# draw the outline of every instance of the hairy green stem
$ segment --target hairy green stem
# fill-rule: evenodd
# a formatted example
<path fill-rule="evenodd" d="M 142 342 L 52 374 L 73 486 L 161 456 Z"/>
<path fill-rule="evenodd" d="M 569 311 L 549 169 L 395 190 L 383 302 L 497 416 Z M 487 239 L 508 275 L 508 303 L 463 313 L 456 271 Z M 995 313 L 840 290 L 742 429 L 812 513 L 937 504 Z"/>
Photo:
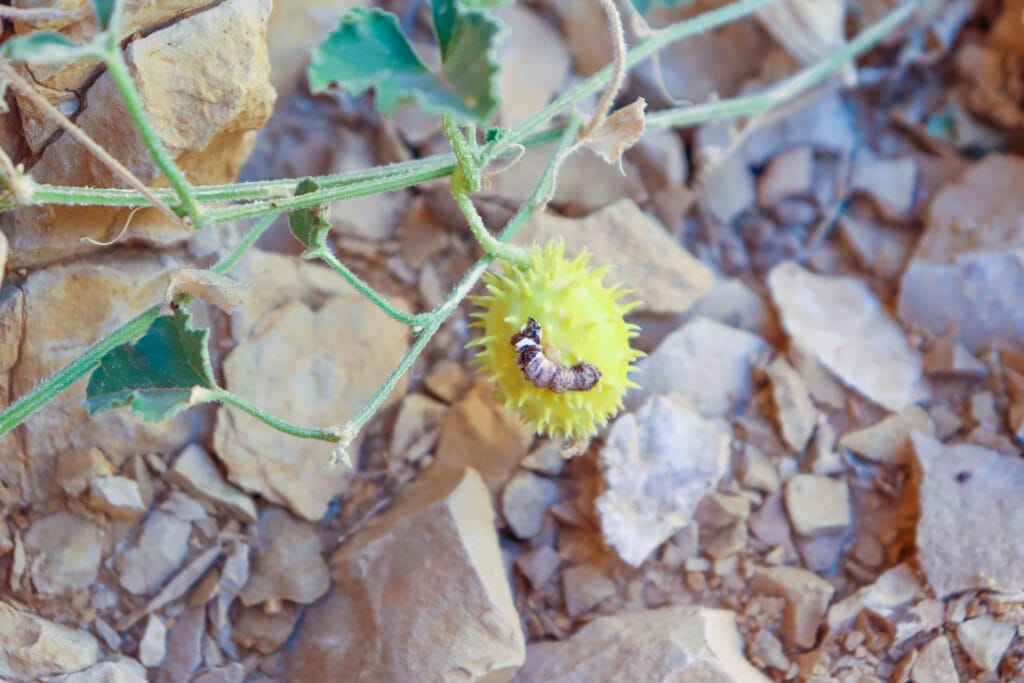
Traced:
<path fill-rule="evenodd" d="M 529 255 L 523 248 L 502 242 L 488 231 L 468 194 L 458 189 L 453 181 L 452 188 L 452 194 L 460 210 L 465 217 L 474 236 L 487 254 L 492 257 L 510 262 L 523 267 L 527 266 L 529 262 Z"/>
<path fill-rule="evenodd" d="M 657 112 L 648 116 L 645 123 L 648 128 L 670 128 L 690 126 L 700 122 L 760 114 L 813 88 L 844 63 L 862 54 L 913 14 L 919 4 L 918 0 L 912 0 L 897 7 L 826 58 L 759 92 L 726 100 L 706 103 Z"/>
<path fill-rule="evenodd" d="M 457 162 L 457 166 L 452 178 L 461 178 L 461 184 L 465 186 L 466 191 L 470 193 L 479 191 L 481 183 L 480 178 L 480 161 L 477 157 L 474 147 L 469 144 L 466 137 L 453 117 L 449 115 L 442 115 L 442 129 L 446 138 L 452 147 Z"/>
<path fill-rule="evenodd" d="M 102 357 L 118 346 L 136 339 L 144 333 L 160 314 L 163 306 L 158 304 L 148 309 L 88 348 L 80 356 L 45 380 L 0 413 L 0 438 L 70 387 L 98 365 Z M 256 224 L 232 251 L 210 269 L 217 274 L 223 274 L 236 264 L 241 255 L 269 228 L 276 216 L 268 216 Z"/>
<path fill-rule="evenodd" d="M 198 400 L 219 402 L 233 406 L 242 410 L 255 417 L 276 430 L 283 432 L 296 437 L 330 442 L 335 443 L 341 440 L 341 436 L 337 428 L 316 428 L 299 426 L 278 418 L 244 398 L 227 390 L 219 389 L 197 390 L 194 394 Z"/>
<path fill-rule="evenodd" d="M 182 206 L 196 228 L 203 227 L 202 212 L 185 175 L 176 165 L 160 139 L 144 107 L 119 46 L 115 44 L 107 52 L 105 61 L 109 74 L 125 102 L 128 112 L 143 143 L 151 157 L 175 191 Z"/>
<path fill-rule="evenodd" d="M 431 313 L 421 314 L 408 313 L 396 307 L 389 301 L 366 283 L 357 275 L 337 259 L 325 245 L 307 251 L 303 256 L 311 258 L 319 258 L 329 267 L 344 278 L 352 287 L 362 294 L 392 318 L 398 321 L 418 328 L 426 324 L 431 317 Z"/>

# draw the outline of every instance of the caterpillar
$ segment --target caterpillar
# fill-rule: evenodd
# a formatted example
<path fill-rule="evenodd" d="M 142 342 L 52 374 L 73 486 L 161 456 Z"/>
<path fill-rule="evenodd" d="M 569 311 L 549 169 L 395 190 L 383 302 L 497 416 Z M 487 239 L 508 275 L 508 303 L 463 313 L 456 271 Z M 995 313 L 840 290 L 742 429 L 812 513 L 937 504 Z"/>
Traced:
<path fill-rule="evenodd" d="M 546 357 L 540 342 L 543 334 L 542 328 L 532 317 L 528 317 L 526 323 L 519 333 L 512 335 L 511 343 L 517 353 L 517 365 L 523 372 L 525 378 L 539 388 L 546 388 L 557 394 L 567 391 L 587 391 L 593 388 L 601 378 L 601 371 L 595 366 L 585 362 L 581 362 L 570 368 L 565 367 L 555 363 Z"/>

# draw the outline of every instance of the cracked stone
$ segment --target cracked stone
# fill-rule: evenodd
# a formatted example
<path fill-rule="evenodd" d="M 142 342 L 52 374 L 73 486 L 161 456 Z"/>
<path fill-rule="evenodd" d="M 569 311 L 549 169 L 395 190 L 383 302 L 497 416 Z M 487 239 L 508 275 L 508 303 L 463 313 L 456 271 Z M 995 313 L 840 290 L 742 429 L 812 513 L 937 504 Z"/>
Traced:
<path fill-rule="evenodd" d="M 107 515 L 112 519 L 123 520 L 132 520 L 137 519 L 145 513 L 147 507 L 142 500 L 138 484 L 132 479 L 120 476 L 107 476 L 92 479 L 89 484 L 88 502 L 92 508 Z"/>
<path fill-rule="evenodd" d="M 258 536 L 260 543 L 253 547 L 252 570 L 248 581 L 239 594 L 240 601 L 247 606 L 268 602 L 274 603 L 286 600 L 302 604 L 310 604 L 325 594 L 330 584 L 328 569 L 321 555 L 320 542 L 312 524 L 295 519 L 282 510 L 268 507 L 260 514 Z"/>
<path fill-rule="evenodd" d="M 786 443 L 795 451 L 799 453 L 804 450 L 814 430 L 817 419 L 817 412 L 812 402 L 806 386 L 798 373 L 785 359 L 777 358 L 766 367 L 766 373 L 771 384 L 773 398 L 776 408 L 781 433 Z"/>
<path fill-rule="evenodd" d="M 115 562 L 119 575 L 121 586 L 132 594 L 152 594 L 184 564 L 188 555 L 191 524 L 161 510 L 156 510 L 147 517 L 142 530 L 135 544 L 118 555 Z"/>
<path fill-rule="evenodd" d="M 256 522 L 256 507 L 251 498 L 229 484 L 224 478 L 211 457 L 201 445 L 191 444 L 184 449 L 164 476 L 165 480 L 181 487 L 190 493 L 222 507 L 244 523 Z"/>

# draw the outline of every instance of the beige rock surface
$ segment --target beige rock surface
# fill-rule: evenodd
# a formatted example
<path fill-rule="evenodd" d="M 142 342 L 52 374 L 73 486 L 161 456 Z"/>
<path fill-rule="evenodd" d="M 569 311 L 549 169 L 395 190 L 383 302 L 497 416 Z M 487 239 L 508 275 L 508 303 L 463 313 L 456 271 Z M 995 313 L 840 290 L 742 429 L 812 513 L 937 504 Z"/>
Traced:
<path fill-rule="evenodd" d="M 285 511 L 268 506 L 261 514 L 259 521 L 259 537 L 264 542 L 255 548 L 251 559 L 252 569 L 249 579 L 239 594 L 240 601 L 247 606 L 268 602 L 276 604 L 283 600 L 304 604 L 315 602 L 328 590 L 330 582 L 327 566 L 322 557 L 320 543 L 312 524 L 292 517 Z"/>
<path fill-rule="evenodd" d="M 0 601 L 0 675 L 17 680 L 38 680 L 43 676 L 74 672 L 97 663 L 99 656 L 99 644 L 90 633 L 53 622 L 17 608 L 5 601 Z"/>
<path fill-rule="evenodd" d="M 190 444 L 184 448 L 165 475 L 166 481 L 179 485 L 186 491 L 219 505 L 244 522 L 254 522 L 256 518 L 256 507 L 251 498 L 232 486 L 226 481 L 210 455 L 198 444 Z"/>
<path fill-rule="evenodd" d="M 834 588 L 824 579 L 809 571 L 796 567 L 781 566 L 758 568 L 751 583 L 753 591 L 784 599 L 786 603 L 782 631 L 784 638 L 790 646 L 808 649 L 814 646 L 817 639 L 817 632 L 834 593 Z"/>
<path fill-rule="evenodd" d="M 940 599 L 971 588 L 1004 590 L 1011 592 L 1024 590 L 1024 533 L 1024 509 L 1019 504 L 1019 494 L 1024 484 L 1024 463 L 1018 458 L 1002 456 L 986 448 L 965 444 L 948 446 L 926 436 L 915 433 L 912 437 L 917 466 L 922 471 L 919 491 L 921 512 L 916 535 L 918 559 L 931 587 Z"/>
<path fill-rule="evenodd" d="M 103 529 L 92 522 L 69 512 L 60 511 L 36 520 L 25 534 L 24 539 L 33 584 L 39 592 L 49 594 L 60 594 L 69 589 L 80 589 L 89 587 L 96 579 L 101 559 L 101 546 L 104 533 Z"/>
<path fill-rule="evenodd" d="M 783 492 L 786 509 L 794 529 L 799 534 L 812 537 L 829 534 L 847 528 L 851 522 L 850 494 L 848 483 L 822 475 L 800 473 L 793 476 L 785 482 Z"/>
<path fill-rule="evenodd" d="M 556 239 L 564 240 L 567 255 L 574 256 L 584 248 L 592 254 L 591 261 L 592 266 L 609 266 L 613 269 L 605 279 L 606 287 L 619 282 L 633 291 L 631 298 L 642 302 L 638 310 L 654 313 L 679 314 L 688 310 L 709 292 L 714 278 L 711 270 L 688 252 L 654 219 L 648 216 L 632 201 L 623 200 L 614 203 L 587 217 L 578 219 L 565 218 L 546 213 L 530 219 L 515 240 L 524 245 Z"/>
<path fill-rule="evenodd" d="M 916 433 L 931 437 L 935 437 L 935 425 L 928 413 L 916 406 L 912 406 L 902 412 L 888 416 L 873 425 L 846 433 L 838 440 L 838 445 L 872 461 L 885 464 L 905 464 L 911 461 L 913 457 L 911 435 Z"/>
<path fill-rule="evenodd" d="M 616 683 L 620 681 L 674 680 L 713 683 L 767 683 L 768 679 L 749 664 L 744 656 L 742 641 L 735 624 L 735 614 L 726 610 L 696 607 L 674 607 L 600 617 L 579 630 L 570 640 L 530 644 L 526 664 L 512 680 L 516 683 L 544 683 L 555 680 L 567 683 Z"/>
<path fill-rule="evenodd" d="M 313 683 L 341 680 L 356 682 L 402 683 L 412 680 L 456 680 L 486 683 L 508 681 L 524 661 L 524 640 L 499 552 L 487 488 L 476 471 L 465 469 L 460 471 L 438 470 L 409 486 L 394 505 L 338 550 L 331 560 L 334 587 L 328 597 L 308 611 L 301 630 L 285 653 L 285 678 Z"/>

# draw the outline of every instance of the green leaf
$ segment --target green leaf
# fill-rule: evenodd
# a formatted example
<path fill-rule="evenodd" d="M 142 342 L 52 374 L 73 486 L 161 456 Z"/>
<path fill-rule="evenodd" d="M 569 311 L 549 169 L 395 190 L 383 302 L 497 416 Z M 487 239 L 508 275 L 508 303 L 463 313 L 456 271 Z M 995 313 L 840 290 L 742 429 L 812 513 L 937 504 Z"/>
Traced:
<path fill-rule="evenodd" d="M 189 407 L 193 388 L 217 389 L 207 350 L 208 329 L 193 329 L 189 316 L 184 313 L 159 316 L 138 341 L 116 347 L 104 356 L 88 382 L 85 405 L 90 415 L 129 404 L 132 412 L 151 422 L 167 419 Z"/>
<path fill-rule="evenodd" d="M 64 63 L 102 58 L 103 54 L 92 44 L 82 45 L 57 32 L 46 30 L 20 36 L 11 37 L 0 46 L 0 57 L 13 60 L 22 60 L 29 63 L 42 64 Z"/>
<path fill-rule="evenodd" d="M 290 232 L 305 246 L 311 249 L 323 246 L 326 240 L 326 236 L 332 226 L 325 216 L 328 210 L 327 205 L 291 211 L 288 216 Z M 295 196 L 311 193 L 319 189 L 319 185 L 310 178 L 305 178 L 296 186 Z"/>
<path fill-rule="evenodd" d="M 111 20 L 117 8 L 117 0 L 89 0 L 94 9 L 100 27 L 104 30 L 110 28 Z"/>
<path fill-rule="evenodd" d="M 459 119 L 483 124 L 492 117 L 497 107 L 496 85 L 498 66 L 495 51 L 501 25 L 481 11 L 465 10 L 448 0 L 437 0 L 435 19 L 442 59 L 440 70 L 432 71 L 419 59 L 401 30 L 396 15 L 377 9 L 355 8 L 343 15 L 337 28 L 313 52 L 307 74 L 312 92 L 322 92 L 335 83 L 355 96 L 374 87 L 378 111 L 389 115 L 406 102 L 415 101 L 427 112 L 452 114 Z"/>

